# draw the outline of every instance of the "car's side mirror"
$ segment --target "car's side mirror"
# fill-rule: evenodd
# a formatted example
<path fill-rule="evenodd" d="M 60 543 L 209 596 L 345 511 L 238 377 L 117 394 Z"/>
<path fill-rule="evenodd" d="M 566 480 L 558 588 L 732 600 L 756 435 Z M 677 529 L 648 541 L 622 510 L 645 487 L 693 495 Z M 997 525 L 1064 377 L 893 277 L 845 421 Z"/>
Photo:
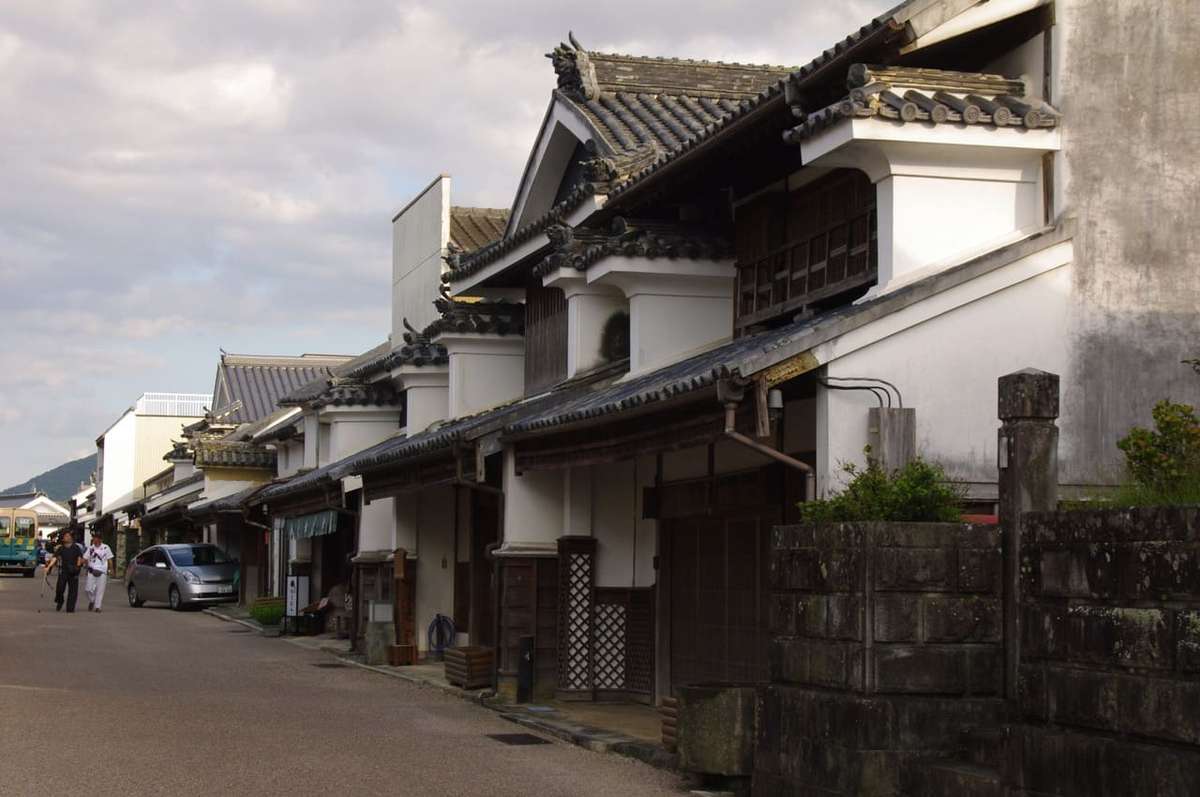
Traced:
<path fill-rule="evenodd" d="M 154 567 L 161 569 L 167 569 L 168 567 L 167 563 L 161 562 L 156 562 Z"/>

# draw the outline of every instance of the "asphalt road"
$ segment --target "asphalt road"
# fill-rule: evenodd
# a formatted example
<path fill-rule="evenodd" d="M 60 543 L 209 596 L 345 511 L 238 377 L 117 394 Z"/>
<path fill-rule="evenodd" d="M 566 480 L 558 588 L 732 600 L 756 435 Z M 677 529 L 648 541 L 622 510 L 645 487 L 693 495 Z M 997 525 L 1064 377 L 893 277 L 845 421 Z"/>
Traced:
<path fill-rule="evenodd" d="M 677 779 L 632 760 L 588 751 L 562 742 L 530 746 L 508 746 L 487 736 L 526 730 L 468 702 L 354 667 L 322 668 L 332 657 L 259 635 L 199 612 L 176 613 L 162 607 L 129 608 L 119 582 L 111 580 L 103 614 L 88 613 L 81 588 L 81 609 L 74 614 L 55 613 L 50 594 L 40 601 L 41 571 L 35 579 L 0 575 L 0 795 L 57 795 L 77 792 L 89 795 L 399 795 L 679 795 Z"/>

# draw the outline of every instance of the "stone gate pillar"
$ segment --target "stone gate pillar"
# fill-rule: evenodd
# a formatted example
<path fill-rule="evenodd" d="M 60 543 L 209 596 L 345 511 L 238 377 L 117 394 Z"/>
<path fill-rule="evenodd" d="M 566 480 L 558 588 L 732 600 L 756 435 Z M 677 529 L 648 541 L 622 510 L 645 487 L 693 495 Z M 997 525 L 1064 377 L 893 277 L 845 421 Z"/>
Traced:
<path fill-rule="evenodd" d="M 1020 530 L 1022 513 L 1034 511 L 1053 511 L 1057 509 L 1058 493 L 1058 431 L 1055 421 L 1059 414 L 1059 375 L 1032 369 L 1026 369 L 1000 377 L 998 381 L 998 414 L 1002 424 L 998 434 L 999 512 L 1003 538 L 1005 673 L 1005 694 L 1010 699 L 1016 699 L 1020 640 L 1019 586 L 1020 582 Z"/>

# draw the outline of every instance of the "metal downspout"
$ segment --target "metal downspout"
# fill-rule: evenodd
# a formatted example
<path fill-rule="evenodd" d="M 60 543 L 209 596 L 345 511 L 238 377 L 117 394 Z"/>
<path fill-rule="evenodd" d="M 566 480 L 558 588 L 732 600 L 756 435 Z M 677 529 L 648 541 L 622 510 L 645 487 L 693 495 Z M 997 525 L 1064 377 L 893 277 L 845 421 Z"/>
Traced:
<path fill-rule="evenodd" d="M 753 439 L 736 431 L 736 413 L 738 406 L 738 402 L 728 401 L 724 403 L 725 409 L 725 419 L 723 436 L 796 470 L 802 471 L 805 475 L 805 502 L 811 502 L 815 497 L 815 470 L 806 463 L 785 454 L 770 446 Z"/>

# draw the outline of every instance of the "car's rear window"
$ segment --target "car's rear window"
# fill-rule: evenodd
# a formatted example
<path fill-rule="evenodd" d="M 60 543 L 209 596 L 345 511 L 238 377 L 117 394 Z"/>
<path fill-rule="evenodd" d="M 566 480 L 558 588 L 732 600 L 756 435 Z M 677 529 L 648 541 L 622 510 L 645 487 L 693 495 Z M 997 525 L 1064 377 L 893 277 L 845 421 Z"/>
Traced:
<path fill-rule="evenodd" d="M 169 549 L 170 556 L 176 565 L 182 567 L 229 563 L 230 559 L 218 548 L 210 545 L 196 545 Z"/>

